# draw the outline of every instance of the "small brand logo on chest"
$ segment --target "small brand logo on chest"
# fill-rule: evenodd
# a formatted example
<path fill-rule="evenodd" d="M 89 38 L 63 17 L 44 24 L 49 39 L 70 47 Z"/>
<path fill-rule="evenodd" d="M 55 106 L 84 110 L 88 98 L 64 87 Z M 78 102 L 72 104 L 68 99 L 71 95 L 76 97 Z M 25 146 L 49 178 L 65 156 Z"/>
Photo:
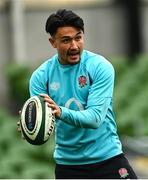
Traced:
<path fill-rule="evenodd" d="M 60 88 L 60 84 L 58 82 L 54 82 L 50 84 L 50 88 L 55 91 L 56 91 Z"/>

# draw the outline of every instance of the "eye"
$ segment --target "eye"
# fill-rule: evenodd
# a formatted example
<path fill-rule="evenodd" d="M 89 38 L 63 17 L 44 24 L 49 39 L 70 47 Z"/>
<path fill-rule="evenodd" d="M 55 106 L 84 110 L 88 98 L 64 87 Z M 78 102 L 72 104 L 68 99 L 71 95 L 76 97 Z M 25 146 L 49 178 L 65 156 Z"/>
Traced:
<path fill-rule="evenodd" d="M 66 44 L 70 43 L 71 39 L 69 38 L 64 38 L 66 39 L 62 39 L 62 43 Z"/>
<path fill-rule="evenodd" d="M 76 41 L 80 41 L 82 38 L 82 36 L 76 36 L 75 39 Z"/>

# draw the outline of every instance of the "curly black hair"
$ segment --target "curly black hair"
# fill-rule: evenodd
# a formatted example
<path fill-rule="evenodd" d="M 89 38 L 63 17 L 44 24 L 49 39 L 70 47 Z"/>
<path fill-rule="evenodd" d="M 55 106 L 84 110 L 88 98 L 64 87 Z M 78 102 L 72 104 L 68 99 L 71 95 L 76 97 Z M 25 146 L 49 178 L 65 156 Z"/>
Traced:
<path fill-rule="evenodd" d="M 52 36 L 54 36 L 56 33 L 58 28 L 60 27 L 71 26 L 81 30 L 84 32 L 84 24 L 83 19 L 76 14 L 70 10 L 62 9 L 59 10 L 55 13 L 51 14 L 48 18 L 46 22 L 45 28 L 46 32 L 50 34 Z"/>

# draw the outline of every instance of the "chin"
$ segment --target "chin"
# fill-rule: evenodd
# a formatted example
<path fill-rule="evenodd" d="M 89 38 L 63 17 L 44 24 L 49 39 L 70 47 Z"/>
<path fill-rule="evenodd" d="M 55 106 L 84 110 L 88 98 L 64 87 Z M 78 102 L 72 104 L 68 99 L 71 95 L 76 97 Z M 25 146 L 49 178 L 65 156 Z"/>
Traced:
<path fill-rule="evenodd" d="M 80 59 L 76 60 L 69 60 L 69 64 L 74 65 L 80 62 Z"/>
<path fill-rule="evenodd" d="M 68 61 L 69 64 L 76 64 L 80 62 L 80 57 L 76 57 L 78 58 L 69 58 Z"/>

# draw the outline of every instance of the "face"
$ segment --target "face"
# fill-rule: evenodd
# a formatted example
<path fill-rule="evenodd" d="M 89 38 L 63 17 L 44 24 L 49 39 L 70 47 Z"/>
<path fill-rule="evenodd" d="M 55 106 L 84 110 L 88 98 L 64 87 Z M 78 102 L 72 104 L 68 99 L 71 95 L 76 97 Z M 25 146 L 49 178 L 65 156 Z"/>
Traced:
<path fill-rule="evenodd" d="M 83 31 L 79 30 L 74 27 L 69 26 L 67 27 L 62 27 L 58 28 L 58 29 L 54 37 L 50 38 L 49 40 L 54 48 L 56 48 L 58 53 L 60 63 L 64 65 L 71 64 L 73 65 L 78 63 L 80 61 L 80 57 L 83 50 L 84 42 L 84 36 Z"/>

